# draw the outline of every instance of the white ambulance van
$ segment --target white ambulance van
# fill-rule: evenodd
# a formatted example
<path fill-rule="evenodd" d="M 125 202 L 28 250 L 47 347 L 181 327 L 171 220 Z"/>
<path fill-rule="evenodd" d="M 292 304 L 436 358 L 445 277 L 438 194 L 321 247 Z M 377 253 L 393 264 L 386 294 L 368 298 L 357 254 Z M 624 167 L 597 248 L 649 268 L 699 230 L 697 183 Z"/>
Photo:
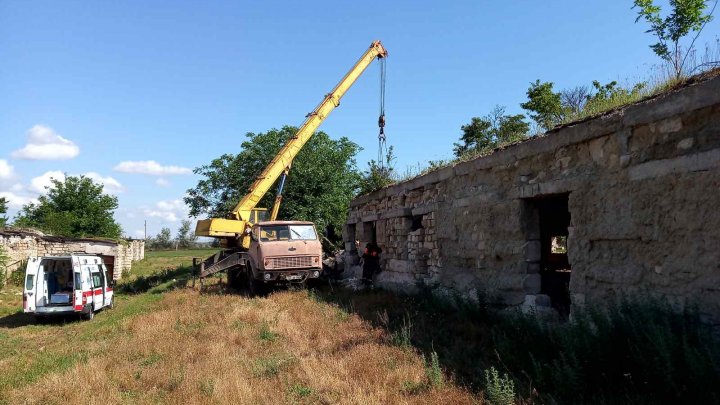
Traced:
<path fill-rule="evenodd" d="M 108 280 L 106 267 L 101 257 L 95 255 L 79 254 L 70 254 L 65 256 L 56 256 L 34 257 L 29 258 L 26 270 L 25 283 L 23 295 L 23 308 L 25 313 L 33 313 L 38 319 L 59 315 L 77 314 L 88 320 L 93 319 L 95 312 L 103 308 L 113 308 L 113 292 L 114 280 Z"/>

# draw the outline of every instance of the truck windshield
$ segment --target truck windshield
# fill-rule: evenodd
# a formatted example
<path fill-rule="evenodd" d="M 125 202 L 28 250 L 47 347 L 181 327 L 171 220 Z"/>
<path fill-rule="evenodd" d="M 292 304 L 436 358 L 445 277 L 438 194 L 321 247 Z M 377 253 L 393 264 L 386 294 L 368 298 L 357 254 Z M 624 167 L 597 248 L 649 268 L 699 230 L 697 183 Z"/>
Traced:
<path fill-rule="evenodd" d="M 299 240 L 317 240 L 317 235 L 313 226 L 311 225 L 273 225 L 271 226 L 263 226 L 260 230 L 260 241 L 265 242 L 276 241 Z"/>

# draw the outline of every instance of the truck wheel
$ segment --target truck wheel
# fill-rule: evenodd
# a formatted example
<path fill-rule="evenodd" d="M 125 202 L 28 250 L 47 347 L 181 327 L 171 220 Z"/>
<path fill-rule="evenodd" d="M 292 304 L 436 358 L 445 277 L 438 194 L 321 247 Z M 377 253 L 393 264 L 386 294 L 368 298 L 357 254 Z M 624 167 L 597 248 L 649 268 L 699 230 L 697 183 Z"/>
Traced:
<path fill-rule="evenodd" d="M 237 268 L 228 270 L 228 286 L 234 289 L 238 289 L 242 287 L 243 281 L 243 273 L 240 268 Z"/>
<path fill-rule="evenodd" d="M 248 289 L 251 297 L 261 296 L 265 294 L 266 290 L 265 285 L 260 281 L 247 277 L 249 278 L 248 283 Z"/>

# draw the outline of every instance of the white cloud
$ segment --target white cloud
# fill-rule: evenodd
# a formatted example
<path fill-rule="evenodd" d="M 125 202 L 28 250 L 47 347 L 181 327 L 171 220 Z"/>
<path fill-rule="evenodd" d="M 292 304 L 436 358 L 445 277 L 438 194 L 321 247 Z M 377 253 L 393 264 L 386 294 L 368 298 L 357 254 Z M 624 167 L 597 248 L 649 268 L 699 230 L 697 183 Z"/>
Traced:
<path fill-rule="evenodd" d="M 145 234 L 144 230 L 140 229 L 141 230 L 135 230 L 133 233 L 133 237 L 140 239 L 143 239 L 145 236 Z"/>
<path fill-rule="evenodd" d="M 168 187 L 170 186 L 170 182 L 167 180 L 161 177 L 155 181 L 156 185 L 160 186 L 161 187 Z"/>
<path fill-rule="evenodd" d="M 29 129 L 27 132 L 28 143 L 21 149 L 12 152 L 11 157 L 15 159 L 36 160 L 63 160 L 75 158 L 80 152 L 79 147 L 73 142 L 57 134 L 52 128 L 38 124 Z"/>
<path fill-rule="evenodd" d="M 9 164 L 6 160 L 0 159 L 0 181 L 7 181 L 13 179 L 15 176 L 14 167 Z"/>
<path fill-rule="evenodd" d="M 43 194 L 47 191 L 46 187 L 50 187 L 52 184 L 52 178 L 61 182 L 65 181 L 65 174 L 60 171 L 48 171 L 43 174 L 39 176 L 32 179 L 30 183 L 30 189 L 38 193 Z"/>
<path fill-rule="evenodd" d="M 124 187 L 115 179 L 111 177 L 104 177 L 99 174 L 95 172 L 89 172 L 84 174 L 84 176 L 92 180 L 96 183 L 102 184 L 104 186 L 103 191 L 112 194 L 116 194 L 120 193 L 124 191 Z"/>
<path fill-rule="evenodd" d="M 52 184 L 52 179 L 58 180 L 62 182 L 66 179 L 65 173 L 58 171 L 48 171 L 43 174 L 32 179 L 30 183 L 29 189 L 37 193 L 44 194 Z M 123 192 L 124 188 L 121 183 L 112 177 L 105 177 L 95 172 L 89 172 L 82 175 L 96 183 L 104 185 L 103 191 L 110 194 L 117 194 Z"/>
<path fill-rule="evenodd" d="M 37 203 L 37 199 L 27 196 L 22 195 L 12 192 L 0 192 L 0 198 L 6 198 L 8 201 L 8 208 L 17 210 L 22 208 L 22 206 L 31 203 Z"/>
<path fill-rule="evenodd" d="M 135 173 L 159 176 L 170 175 L 180 175 L 191 174 L 192 170 L 188 168 L 176 166 L 164 166 L 152 160 L 148 161 L 124 161 L 115 166 L 114 170 L 127 173 Z"/>
<path fill-rule="evenodd" d="M 160 201 L 155 204 L 155 207 L 144 210 L 144 214 L 149 217 L 155 217 L 168 222 L 176 222 L 182 219 L 187 218 L 188 214 L 187 208 L 181 199 L 176 199 L 174 200 Z"/>

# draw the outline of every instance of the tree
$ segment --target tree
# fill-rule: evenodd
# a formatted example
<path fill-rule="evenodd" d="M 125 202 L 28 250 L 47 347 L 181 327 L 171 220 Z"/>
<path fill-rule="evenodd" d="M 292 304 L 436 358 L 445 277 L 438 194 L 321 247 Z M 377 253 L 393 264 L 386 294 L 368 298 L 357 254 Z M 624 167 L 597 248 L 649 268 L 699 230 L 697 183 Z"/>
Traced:
<path fill-rule="evenodd" d="M 5 227 L 7 223 L 7 218 L 4 214 L 8 213 L 7 212 L 7 206 L 8 202 L 6 198 L 2 197 L 0 197 L 0 227 Z"/>
<path fill-rule="evenodd" d="M 575 88 L 562 90 L 560 93 L 561 99 L 561 105 L 563 106 L 564 110 L 571 114 L 578 115 L 584 108 L 587 101 L 590 96 L 590 89 L 586 86 L 576 86 Z"/>
<path fill-rule="evenodd" d="M 660 6 L 655 5 L 654 0 L 634 0 L 634 8 L 638 8 L 638 15 L 635 22 L 643 19 L 651 26 L 647 32 L 655 36 L 658 42 L 649 46 L 658 56 L 671 65 L 676 79 L 680 79 L 683 75 L 687 58 L 694 48 L 695 41 L 706 24 L 712 20 L 712 14 L 717 4 L 716 0 L 710 13 L 703 14 L 707 7 L 708 0 L 669 0 L 672 12 L 664 18 L 660 16 L 662 10 Z M 692 32 L 696 33 L 690 44 L 684 50 L 680 43 L 681 39 Z"/>
<path fill-rule="evenodd" d="M 191 220 L 183 220 L 180 227 L 177 232 L 175 240 L 177 247 L 182 248 L 188 248 L 192 246 L 196 239 L 196 237 L 191 229 Z"/>
<path fill-rule="evenodd" d="M 307 143 L 294 160 L 286 184 L 278 218 L 313 221 L 321 230 L 331 225 L 337 230 L 342 229 L 348 205 L 358 190 L 361 176 L 357 168 L 355 156 L 361 148 L 344 137 L 333 141 L 325 132 L 317 132 Z M 202 177 L 195 187 L 188 190 L 185 202 L 189 206 L 191 216 L 209 215 L 215 217 L 225 217 L 240 200 L 266 165 L 271 161 L 280 149 L 297 131 L 296 127 L 285 126 L 279 130 L 272 129 L 264 133 L 248 133 L 239 154 L 225 154 L 203 166 L 197 168 L 193 171 Z M 269 191 L 257 206 L 271 208 L 274 199 L 273 193 Z"/>
<path fill-rule="evenodd" d="M 567 113 L 567 108 L 563 106 L 561 93 L 555 93 L 553 90 L 553 82 L 541 82 L 537 79 L 527 90 L 528 101 L 521 104 L 522 108 L 531 112 L 530 117 L 537 123 L 539 127 L 545 130 L 550 130 L 555 126 L 562 122 Z"/>
<path fill-rule="evenodd" d="M 528 123 L 524 121 L 524 115 L 505 115 L 505 107 L 497 106 L 489 114 L 482 118 L 472 117 L 470 124 L 460 127 L 463 133 L 460 139 L 461 143 L 455 143 L 454 153 L 458 158 L 470 152 L 479 153 L 487 152 L 504 144 L 511 143 L 525 138 L 529 129 Z"/>
<path fill-rule="evenodd" d="M 122 232 L 120 225 L 114 220 L 113 215 L 118 206 L 117 198 L 103 193 L 103 185 L 94 183 L 91 179 L 84 176 L 67 176 L 63 182 L 52 178 L 52 186 L 46 187 L 47 193 L 39 197 L 37 204 L 33 203 L 25 205 L 15 219 L 15 225 L 22 227 L 32 227 L 51 234 L 62 236 L 119 238 Z"/>
<path fill-rule="evenodd" d="M 152 247 L 160 249 L 166 249 L 172 247 L 171 230 L 167 227 L 163 227 L 156 237 L 152 241 Z"/>
<path fill-rule="evenodd" d="M 368 163 L 368 169 L 364 172 L 360 181 L 359 194 L 366 194 L 375 191 L 392 184 L 395 183 L 393 163 L 395 159 L 393 146 L 390 146 L 385 157 L 385 165 L 380 165 L 376 160 L 370 160 Z"/>

